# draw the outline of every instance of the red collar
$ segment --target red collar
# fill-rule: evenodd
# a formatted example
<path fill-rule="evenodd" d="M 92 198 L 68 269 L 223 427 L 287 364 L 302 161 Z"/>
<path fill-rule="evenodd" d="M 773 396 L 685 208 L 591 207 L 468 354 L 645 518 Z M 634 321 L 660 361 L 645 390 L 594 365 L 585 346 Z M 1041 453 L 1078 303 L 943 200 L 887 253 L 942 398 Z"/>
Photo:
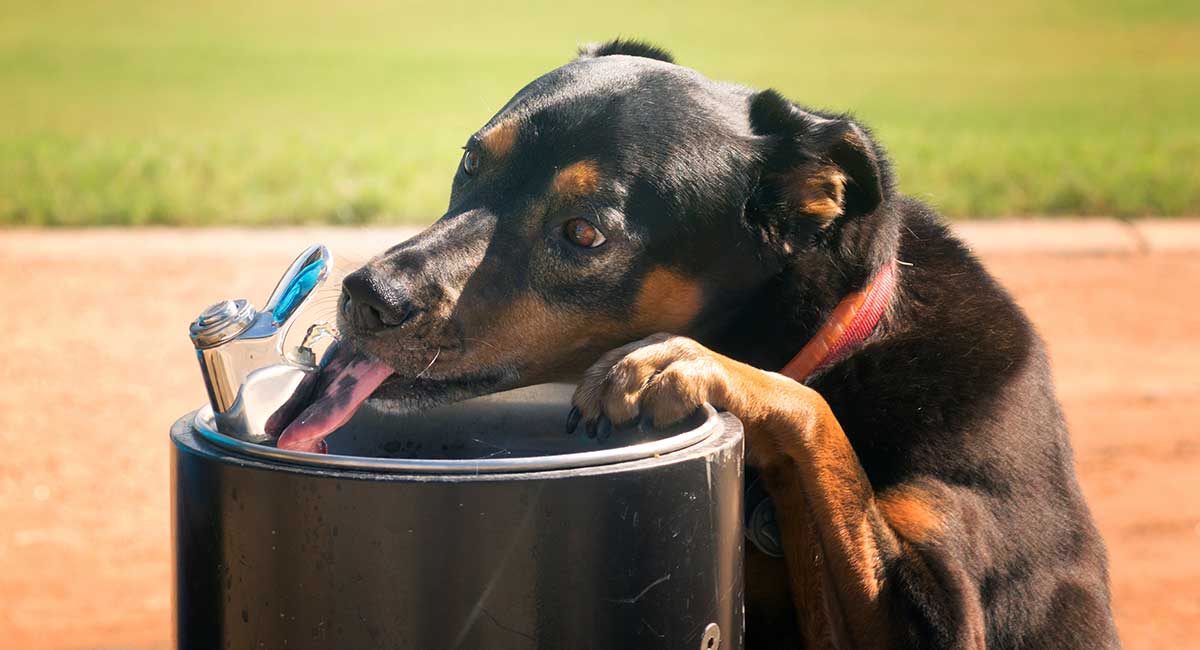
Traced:
<path fill-rule="evenodd" d="M 866 287 L 847 296 L 841 301 L 818 331 L 780 373 L 798 382 L 803 382 L 814 373 L 840 360 L 863 342 L 875 328 L 890 302 L 895 289 L 897 261 L 893 260 L 881 269 Z"/>

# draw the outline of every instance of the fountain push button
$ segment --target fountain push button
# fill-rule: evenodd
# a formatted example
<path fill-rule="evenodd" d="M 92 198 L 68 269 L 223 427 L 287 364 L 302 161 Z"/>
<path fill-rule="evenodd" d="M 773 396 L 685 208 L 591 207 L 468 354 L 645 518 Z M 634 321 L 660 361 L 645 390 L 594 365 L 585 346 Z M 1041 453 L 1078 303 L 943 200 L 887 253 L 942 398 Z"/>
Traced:
<path fill-rule="evenodd" d="M 202 312 L 189 328 L 191 338 L 195 346 L 199 349 L 217 346 L 236 338 L 252 324 L 256 315 L 255 309 L 244 298 L 235 300 L 224 300 L 212 305 Z"/>

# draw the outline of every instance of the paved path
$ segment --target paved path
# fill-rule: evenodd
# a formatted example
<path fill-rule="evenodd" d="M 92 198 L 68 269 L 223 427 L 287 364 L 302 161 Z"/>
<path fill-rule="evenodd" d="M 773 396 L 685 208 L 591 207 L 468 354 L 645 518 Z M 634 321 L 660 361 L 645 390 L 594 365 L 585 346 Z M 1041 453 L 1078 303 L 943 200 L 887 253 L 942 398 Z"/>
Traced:
<path fill-rule="evenodd" d="M 203 229 L 171 228 L 59 230 L 0 229 L 0 247 L 55 257 L 86 253 L 104 247 L 116 254 L 131 252 L 123 249 L 132 238 L 138 240 L 135 248 L 163 255 L 200 256 L 228 251 L 250 256 L 281 256 L 315 242 L 325 243 L 336 252 L 364 259 L 390 245 L 408 238 L 421 231 L 417 226 L 362 228 L 304 228 L 252 229 L 218 228 Z M 1003 254 L 1018 253 L 1041 254 L 1163 253 L 1200 251 L 1200 218 L 1147 221 L 1128 221 L 1092 218 L 1044 220 L 1015 219 L 961 222 L 954 225 L 955 232 L 981 254 Z"/>
<path fill-rule="evenodd" d="M 141 649 L 169 648 L 170 592 L 167 428 L 176 417 L 203 401 L 203 390 L 184 329 L 197 310 L 217 298 L 242 295 L 261 300 L 292 255 L 312 241 L 324 241 L 345 258 L 360 260 L 411 233 L 411 229 L 371 230 L 185 231 L 0 231 L 0 321 L 4 353 L 0 368 L 0 640 L 2 648 Z M 1048 341 L 1059 389 L 1072 429 L 1082 483 L 1110 548 L 1117 617 L 1127 649 L 1185 647 L 1200 634 L 1200 425 L 1200 315 L 1186 303 L 1200 274 L 1200 222 L 1129 223 L 1105 222 L 982 222 L 958 228 L 1025 307 Z"/>

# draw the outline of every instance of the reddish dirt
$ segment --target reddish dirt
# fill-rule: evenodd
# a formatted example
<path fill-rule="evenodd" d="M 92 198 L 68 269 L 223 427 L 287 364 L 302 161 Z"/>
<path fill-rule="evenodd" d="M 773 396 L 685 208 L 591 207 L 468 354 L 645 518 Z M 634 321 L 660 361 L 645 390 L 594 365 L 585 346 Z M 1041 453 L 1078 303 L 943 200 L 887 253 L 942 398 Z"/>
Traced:
<path fill-rule="evenodd" d="M 395 233 L 196 233 L 161 232 L 0 233 L 0 333 L 0 447 L 0 646 L 16 648 L 169 648 L 171 592 L 167 429 L 173 420 L 203 401 L 203 390 L 184 329 L 197 310 L 217 298 L 246 295 L 261 301 L 290 256 L 311 238 L 363 253 L 395 241 Z M 1070 420 L 1082 483 L 1110 549 L 1115 611 L 1127 649 L 1185 647 L 1200 634 L 1200 404 L 1200 314 L 1186 305 L 1200 272 L 1200 259 L 1188 253 L 1061 255 L 1044 253 L 985 255 L 992 269 L 1017 296 L 1047 338 L 1061 397 Z"/>

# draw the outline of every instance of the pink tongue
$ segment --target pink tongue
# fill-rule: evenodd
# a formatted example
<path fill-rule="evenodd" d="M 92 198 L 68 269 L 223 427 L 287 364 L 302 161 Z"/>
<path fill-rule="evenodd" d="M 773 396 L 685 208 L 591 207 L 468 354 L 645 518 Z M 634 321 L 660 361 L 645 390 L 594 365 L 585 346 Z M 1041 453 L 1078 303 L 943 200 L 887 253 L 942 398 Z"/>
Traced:
<path fill-rule="evenodd" d="M 321 395 L 284 429 L 277 442 L 277 448 L 318 453 L 324 453 L 326 449 L 324 438 L 330 433 L 347 422 L 362 404 L 394 371 L 388 366 L 364 357 L 356 357 L 331 380 Z"/>

